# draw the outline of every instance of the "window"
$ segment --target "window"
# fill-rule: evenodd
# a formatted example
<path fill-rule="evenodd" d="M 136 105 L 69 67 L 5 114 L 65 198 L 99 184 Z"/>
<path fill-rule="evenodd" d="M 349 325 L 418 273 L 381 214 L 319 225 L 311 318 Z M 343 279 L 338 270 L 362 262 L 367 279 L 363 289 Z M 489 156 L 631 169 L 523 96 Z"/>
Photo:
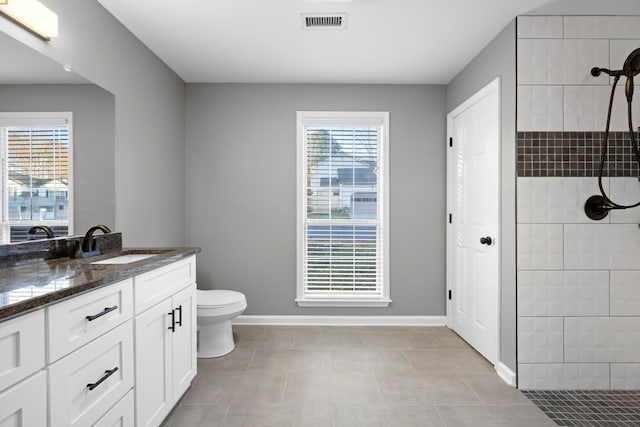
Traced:
<path fill-rule="evenodd" d="M 34 225 L 46 225 L 52 228 L 56 235 L 66 235 L 70 232 L 71 200 L 71 144 L 72 114 L 68 112 L 57 113 L 0 113 L 0 169 L 2 173 L 0 178 L 1 190 L 0 244 L 26 240 L 28 229 Z"/>
<path fill-rule="evenodd" d="M 298 254 L 297 303 L 301 306 L 354 306 L 383 307 L 389 305 L 388 224 L 388 112 L 297 112 L 298 171 L 298 230 Z"/>

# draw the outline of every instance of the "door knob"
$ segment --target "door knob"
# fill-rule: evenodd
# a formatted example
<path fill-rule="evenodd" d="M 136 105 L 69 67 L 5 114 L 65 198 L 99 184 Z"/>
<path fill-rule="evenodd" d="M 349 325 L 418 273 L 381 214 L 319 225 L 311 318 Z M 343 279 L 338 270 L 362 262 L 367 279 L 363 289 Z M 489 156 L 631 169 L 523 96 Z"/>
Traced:
<path fill-rule="evenodd" d="M 491 245 L 493 241 L 493 239 L 489 236 L 485 237 L 481 237 L 480 239 L 480 243 L 482 244 Z"/>

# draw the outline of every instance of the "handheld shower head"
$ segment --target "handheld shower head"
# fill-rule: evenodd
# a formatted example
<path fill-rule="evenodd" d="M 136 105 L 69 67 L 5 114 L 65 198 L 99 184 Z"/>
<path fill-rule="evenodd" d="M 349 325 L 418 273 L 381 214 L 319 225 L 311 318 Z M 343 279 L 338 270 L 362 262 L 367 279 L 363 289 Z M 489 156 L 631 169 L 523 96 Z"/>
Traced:
<path fill-rule="evenodd" d="M 640 48 L 633 50 L 626 59 L 623 66 L 623 74 L 628 77 L 632 77 L 640 73 Z"/>

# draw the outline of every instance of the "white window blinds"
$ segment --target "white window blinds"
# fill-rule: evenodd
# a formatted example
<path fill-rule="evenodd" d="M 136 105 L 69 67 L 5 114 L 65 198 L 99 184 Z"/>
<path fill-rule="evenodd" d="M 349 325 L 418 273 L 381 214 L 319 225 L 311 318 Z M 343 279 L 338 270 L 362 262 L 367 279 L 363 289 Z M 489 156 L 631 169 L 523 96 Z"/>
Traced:
<path fill-rule="evenodd" d="M 346 305 L 357 301 L 388 303 L 387 247 L 386 155 L 385 113 L 299 113 L 299 212 L 299 267 L 298 304 L 321 302 L 325 306 L 332 302 Z"/>
<path fill-rule="evenodd" d="M 2 153 L 2 238 L 3 242 L 26 240 L 29 227 L 36 224 L 49 225 L 58 234 L 67 234 L 69 222 L 70 178 L 70 113 L 51 113 L 64 115 L 45 115 L 41 113 L 25 113 L 19 116 L 0 116 L 0 146 Z"/>

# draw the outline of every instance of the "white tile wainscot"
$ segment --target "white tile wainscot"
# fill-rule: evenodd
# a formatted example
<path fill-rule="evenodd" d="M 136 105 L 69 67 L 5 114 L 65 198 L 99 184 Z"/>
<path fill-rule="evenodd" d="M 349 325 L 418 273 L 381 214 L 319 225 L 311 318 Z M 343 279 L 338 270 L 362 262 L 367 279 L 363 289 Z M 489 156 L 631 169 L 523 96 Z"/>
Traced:
<path fill-rule="evenodd" d="M 517 229 L 517 234 L 518 254 L 517 261 L 518 269 L 523 270 L 559 270 L 563 269 L 563 225 L 559 224 L 518 224 Z"/>
<path fill-rule="evenodd" d="M 518 324 L 518 359 L 520 363 L 546 363 L 563 362 L 563 317 L 520 317 Z"/>
<path fill-rule="evenodd" d="M 530 86 L 518 85 L 517 90 L 517 119 L 519 131 L 557 131 L 563 129 L 563 90 L 562 86 Z"/>
<path fill-rule="evenodd" d="M 519 364 L 518 380 L 519 388 L 527 390 L 531 390 L 535 389 L 546 390 L 576 389 L 587 390 L 591 389 L 596 390 L 609 389 L 610 377 L 610 369 L 609 364 L 583 364 L 557 363 L 555 364 Z"/>
<path fill-rule="evenodd" d="M 580 362 L 591 363 L 595 362 L 610 363 L 631 363 L 640 361 L 640 317 L 565 317 L 565 362 Z"/>
<path fill-rule="evenodd" d="M 518 271 L 518 312 L 520 316 L 607 316 L 609 312 L 609 271 Z"/>
<path fill-rule="evenodd" d="M 637 224 L 564 224 L 564 268 L 574 270 L 610 269 L 615 270 L 632 270 L 637 268 L 640 257 L 640 229 Z"/>
<path fill-rule="evenodd" d="M 629 39 L 640 38 L 640 17 L 636 16 L 564 16 L 564 38 L 619 39 Z"/>
<path fill-rule="evenodd" d="M 611 389 L 620 390 L 636 390 L 640 389 L 640 363 L 629 363 L 621 364 L 613 363 L 610 372 L 611 378 Z"/>
<path fill-rule="evenodd" d="M 536 38 L 540 39 L 545 38 L 563 38 L 563 20 L 561 16 L 522 16 L 518 18 L 517 38 Z"/>
<path fill-rule="evenodd" d="M 596 222 L 587 217 L 583 208 L 588 197 L 599 193 L 597 179 L 592 177 L 586 178 L 573 178 L 553 177 L 541 178 L 519 177 L 517 181 L 518 198 L 517 203 L 517 215 L 518 223 L 522 224 L 526 223 L 537 224 L 590 223 Z M 609 177 L 603 179 L 603 184 L 605 191 L 609 191 Z M 609 223 L 608 217 L 596 223 Z"/>
<path fill-rule="evenodd" d="M 611 271 L 610 276 L 611 287 L 610 292 L 610 314 L 613 316 L 640 316 L 640 270 L 628 270 L 626 271 Z"/>
<path fill-rule="evenodd" d="M 560 39 L 518 39 L 518 83 L 524 85 L 580 85 L 584 84 L 609 86 L 609 77 L 604 74 L 598 77 L 593 77 L 590 73 L 591 68 L 596 64 L 609 64 L 609 40 L 596 40 Z"/>

